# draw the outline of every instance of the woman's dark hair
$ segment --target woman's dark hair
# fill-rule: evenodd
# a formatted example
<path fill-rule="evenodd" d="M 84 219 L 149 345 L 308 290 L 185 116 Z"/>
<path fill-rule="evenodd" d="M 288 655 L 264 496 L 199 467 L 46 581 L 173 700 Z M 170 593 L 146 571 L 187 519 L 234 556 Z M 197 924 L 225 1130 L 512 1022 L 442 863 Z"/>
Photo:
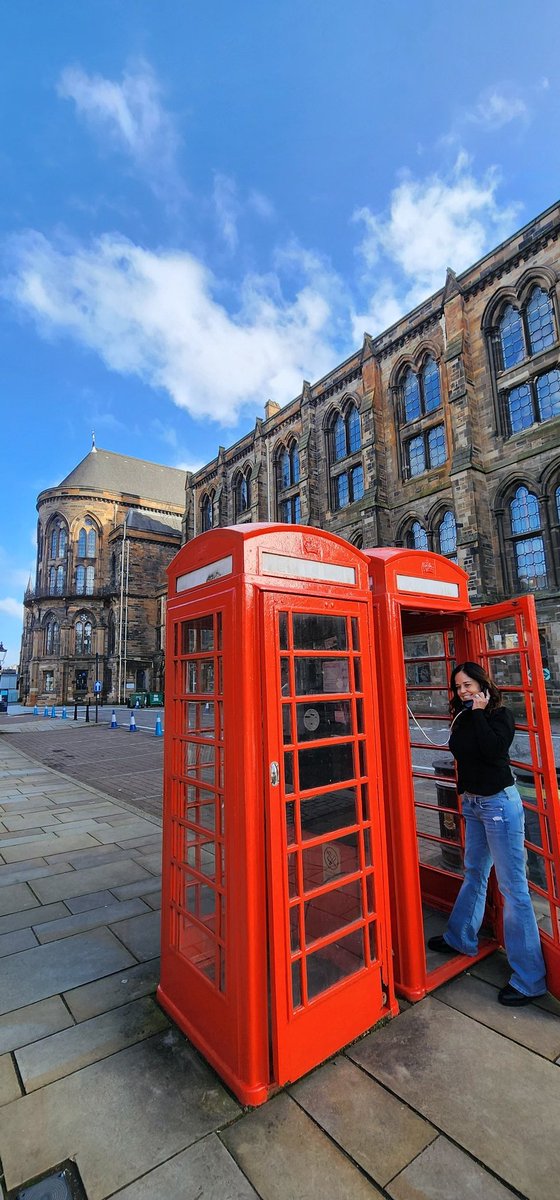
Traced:
<path fill-rule="evenodd" d="M 479 685 L 481 692 L 489 691 L 490 699 L 486 710 L 490 712 L 502 706 L 502 701 L 500 693 L 494 682 L 480 664 L 468 661 L 455 665 L 451 675 L 450 684 L 452 693 L 450 705 L 451 712 L 454 717 L 462 710 L 463 705 L 458 695 L 456 684 L 457 673 L 463 672 L 470 678 Z"/>

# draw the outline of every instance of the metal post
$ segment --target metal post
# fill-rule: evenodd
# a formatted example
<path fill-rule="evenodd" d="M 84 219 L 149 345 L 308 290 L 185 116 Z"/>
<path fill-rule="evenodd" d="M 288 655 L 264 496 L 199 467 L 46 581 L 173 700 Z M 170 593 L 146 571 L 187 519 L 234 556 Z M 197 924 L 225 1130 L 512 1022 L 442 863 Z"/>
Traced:
<path fill-rule="evenodd" d="M 73 720 L 77 722 L 78 716 L 78 707 L 77 703 L 75 703 L 74 708 L 74 713 Z"/>
<path fill-rule="evenodd" d="M 89 723 L 90 718 L 89 714 L 89 710 L 90 706 L 88 701 L 86 704 L 85 720 L 87 724 L 88 723 Z"/>

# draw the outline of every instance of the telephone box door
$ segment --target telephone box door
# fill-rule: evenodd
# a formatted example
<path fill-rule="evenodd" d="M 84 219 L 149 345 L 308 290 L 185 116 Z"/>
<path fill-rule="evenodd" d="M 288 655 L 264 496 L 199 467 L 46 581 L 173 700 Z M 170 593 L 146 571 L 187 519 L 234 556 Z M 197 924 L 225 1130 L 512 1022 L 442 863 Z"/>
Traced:
<path fill-rule="evenodd" d="M 381 778 L 378 730 L 372 702 L 369 655 L 373 646 L 372 615 L 368 601 L 343 601 L 269 593 L 263 596 L 265 761 L 269 913 L 271 940 L 272 1041 L 276 1081 L 281 1084 L 298 1077 L 387 1014 L 387 983 L 384 977 L 387 960 L 387 896 L 379 782 Z"/>
<path fill-rule="evenodd" d="M 556 771 L 542 667 L 534 597 L 527 596 L 471 612 L 467 619 L 473 659 L 478 659 L 493 677 L 515 715 L 516 733 L 511 754 L 513 769 L 524 806 L 528 882 L 540 932 L 547 971 L 547 982 L 550 992 L 560 998 L 560 812 Z"/>

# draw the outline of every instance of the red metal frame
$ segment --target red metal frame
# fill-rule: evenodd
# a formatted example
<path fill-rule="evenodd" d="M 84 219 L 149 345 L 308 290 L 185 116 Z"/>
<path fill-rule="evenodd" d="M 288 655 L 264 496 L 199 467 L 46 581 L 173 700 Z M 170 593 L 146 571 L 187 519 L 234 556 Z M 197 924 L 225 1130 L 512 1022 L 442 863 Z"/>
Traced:
<path fill-rule="evenodd" d="M 442 556 L 422 551 L 391 549 L 365 551 L 368 558 L 380 664 L 381 721 L 392 921 L 396 991 L 415 1001 L 469 966 L 474 959 L 456 955 L 428 971 L 424 941 L 423 901 L 445 913 L 451 909 L 461 882 L 456 873 L 419 862 L 413 777 L 422 778 L 422 771 L 413 769 L 407 705 L 404 636 L 438 632 L 454 638 L 455 661 L 479 660 L 490 669 L 503 651 L 488 647 L 484 627 L 505 619 L 514 622 L 520 649 L 508 651 L 521 657 L 522 682 L 519 687 L 503 687 L 504 693 L 522 693 L 529 718 L 526 727 L 530 750 L 529 762 L 516 764 L 527 768 L 535 782 L 535 812 L 547 852 L 530 843 L 530 849 L 545 860 L 547 887 L 540 888 L 530 881 L 531 891 L 541 896 L 550 909 L 550 933 L 541 930 L 549 990 L 560 995 L 559 887 L 560 871 L 559 836 L 560 813 L 553 752 L 533 597 L 527 597 L 473 611 L 468 597 L 466 573 Z M 485 922 L 493 931 L 495 939 L 481 943 L 480 959 L 492 951 L 502 941 L 501 900 L 492 875 Z M 442 745 L 449 718 L 441 715 Z M 452 815 L 452 808 L 441 810 Z"/>
<path fill-rule="evenodd" d="M 379 738 L 371 694 L 372 673 L 365 661 L 373 638 L 366 558 L 341 538 L 301 527 L 249 525 L 210 531 L 183 547 L 168 570 L 163 890 L 160 1002 L 245 1104 L 258 1105 L 279 1085 L 294 1079 L 396 1009 L 392 980 Z M 282 712 L 277 615 L 279 611 L 329 613 L 361 626 L 363 662 L 361 691 L 354 686 L 344 702 L 362 706 L 360 733 L 354 723 L 348 740 L 354 755 L 362 753 L 356 787 L 369 786 L 369 813 L 359 812 L 358 830 L 345 828 L 344 836 L 360 841 L 360 869 L 352 874 L 364 903 L 370 875 L 363 848 L 365 826 L 374 846 L 376 911 L 350 921 L 345 931 L 366 941 L 367 930 L 377 927 L 376 955 L 365 952 L 364 968 L 293 1007 L 287 993 L 295 957 L 287 933 L 294 904 L 287 887 L 286 779 L 273 793 L 269 772 L 270 760 L 282 762 Z M 297 903 L 329 902 L 335 889 L 327 884 L 301 896 Z M 326 948 L 333 956 L 335 938 L 315 927 L 312 950 Z M 325 839 L 310 840 L 320 853 Z"/>

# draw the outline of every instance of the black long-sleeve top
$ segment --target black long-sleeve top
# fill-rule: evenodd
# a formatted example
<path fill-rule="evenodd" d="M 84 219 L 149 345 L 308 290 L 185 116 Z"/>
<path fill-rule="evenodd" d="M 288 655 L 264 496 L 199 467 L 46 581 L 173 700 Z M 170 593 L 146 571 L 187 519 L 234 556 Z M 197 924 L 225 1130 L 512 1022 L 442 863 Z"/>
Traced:
<path fill-rule="evenodd" d="M 505 707 L 500 707 L 491 712 L 480 709 L 465 709 L 461 711 L 453 726 L 449 743 L 449 747 L 457 763 L 459 793 L 467 792 L 484 796 L 493 795 L 514 783 L 508 751 L 515 733 L 515 723 L 512 711 Z"/>

